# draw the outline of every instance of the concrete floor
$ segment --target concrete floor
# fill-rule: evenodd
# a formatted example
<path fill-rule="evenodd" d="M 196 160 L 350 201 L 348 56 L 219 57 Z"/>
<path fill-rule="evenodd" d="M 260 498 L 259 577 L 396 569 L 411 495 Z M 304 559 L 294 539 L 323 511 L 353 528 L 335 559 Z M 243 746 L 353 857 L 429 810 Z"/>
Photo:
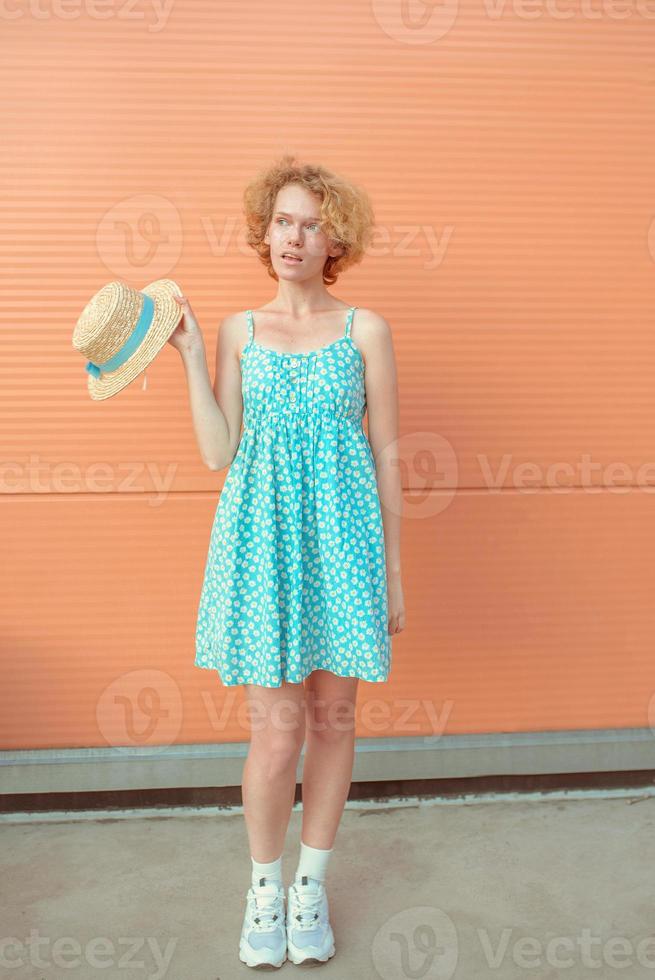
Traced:
<path fill-rule="evenodd" d="M 287 961 L 280 970 L 289 976 L 316 968 L 332 978 L 384 980 L 478 980 L 655 978 L 655 930 L 655 797 L 634 795 L 444 803 L 345 810 L 328 870 L 327 889 L 337 950 L 334 958 L 320 967 L 297 967 Z M 43 980 L 115 978 L 122 980 L 225 980 L 262 974 L 239 963 L 238 942 L 251 870 L 243 814 L 239 813 L 60 822 L 0 823 L 2 909 L 0 977 Z M 295 872 L 302 814 L 293 809 L 283 861 L 285 885 Z M 30 950 L 24 945 L 32 929 L 42 944 Z"/>

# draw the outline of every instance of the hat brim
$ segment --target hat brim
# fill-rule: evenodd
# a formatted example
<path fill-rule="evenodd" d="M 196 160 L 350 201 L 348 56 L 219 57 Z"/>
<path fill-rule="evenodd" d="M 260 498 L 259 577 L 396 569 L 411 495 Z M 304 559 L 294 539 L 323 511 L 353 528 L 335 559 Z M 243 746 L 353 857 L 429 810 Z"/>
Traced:
<path fill-rule="evenodd" d="M 173 279 L 159 279 L 148 284 L 140 290 L 154 300 L 154 315 L 145 337 L 139 347 L 120 367 L 97 378 L 90 373 L 88 379 L 88 388 L 91 398 L 95 400 L 104 400 L 117 394 L 137 378 L 155 358 L 177 327 L 184 313 L 183 308 L 174 300 L 174 295 L 183 296 L 181 288 Z"/>

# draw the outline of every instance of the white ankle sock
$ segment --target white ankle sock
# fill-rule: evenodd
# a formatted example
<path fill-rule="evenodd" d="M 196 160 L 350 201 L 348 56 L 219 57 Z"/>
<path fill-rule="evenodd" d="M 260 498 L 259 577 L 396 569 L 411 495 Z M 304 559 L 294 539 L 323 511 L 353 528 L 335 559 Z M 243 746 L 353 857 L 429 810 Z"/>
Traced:
<path fill-rule="evenodd" d="M 321 882 L 325 881 L 328 862 L 333 849 L 318 849 L 310 846 L 301 841 L 301 848 L 299 862 L 294 881 L 299 882 L 303 876 L 307 876 Z"/>
<path fill-rule="evenodd" d="M 278 859 L 267 863 L 258 862 L 251 856 L 252 867 L 251 882 L 252 886 L 255 887 L 261 884 L 261 880 L 264 876 L 270 882 L 275 881 L 282 885 L 282 854 Z"/>

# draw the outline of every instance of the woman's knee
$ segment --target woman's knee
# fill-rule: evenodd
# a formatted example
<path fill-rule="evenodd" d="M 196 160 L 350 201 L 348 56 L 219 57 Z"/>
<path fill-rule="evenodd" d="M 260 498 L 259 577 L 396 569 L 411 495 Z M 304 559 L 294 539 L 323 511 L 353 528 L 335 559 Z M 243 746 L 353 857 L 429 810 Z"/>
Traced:
<path fill-rule="evenodd" d="M 300 686 L 284 684 L 282 688 L 274 689 L 260 688 L 253 686 L 247 687 L 249 725 L 251 742 L 275 747 L 276 751 L 292 751 L 295 745 L 302 746 L 304 738 L 305 718 L 304 693 Z"/>
<path fill-rule="evenodd" d="M 258 702 L 256 697 L 251 698 L 250 740 L 252 753 L 274 771 L 282 771 L 293 765 L 297 764 L 305 737 L 305 726 L 304 703 L 297 696 L 270 698 L 267 692 L 266 698 Z"/>
<path fill-rule="evenodd" d="M 333 744 L 338 744 L 353 738 L 355 726 L 355 711 L 354 704 L 348 699 L 337 699 L 326 704 L 320 702 L 320 699 L 314 699 L 307 712 L 306 723 L 307 738 Z"/>
<path fill-rule="evenodd" d="M 261 766 L 265 767 L 270 774 L 274 775 L 285 772 L 290 768 L 295 768 L 298 762 L 303 744 L 295 732 L 277 732 L 272 730 L 262 732 L 251 738 L 250 752 Z"/>

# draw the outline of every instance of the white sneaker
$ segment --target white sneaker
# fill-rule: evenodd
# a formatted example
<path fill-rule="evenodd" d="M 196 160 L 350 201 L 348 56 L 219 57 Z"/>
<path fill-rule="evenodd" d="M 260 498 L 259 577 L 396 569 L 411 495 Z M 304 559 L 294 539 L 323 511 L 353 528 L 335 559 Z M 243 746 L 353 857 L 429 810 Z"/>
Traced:
<path fill-rule="evenodd" d="M 287 957 L 287 945 L 285 915 L 285 894 L 283 885 L 274 880 L 269 881 L 263 876 L 256 887 L 251 886 L 248 891 L 246 901 L 246 908 L 240 940 L 239 951 L 240 960 L 250 967 L 267 969 L 281 967 Z"/>
<path fill-rule="evenodd" d="M 325 962 L 335 954 L 334 936 L 329 920 L 329 910 L 327 897 L 324 885 L 315 879 L 303 876 L 300 882 L 290 884 L 288 891 L 287 920 L 287 946 L 288 958 L 296 965 L 310 963 Z"/>

